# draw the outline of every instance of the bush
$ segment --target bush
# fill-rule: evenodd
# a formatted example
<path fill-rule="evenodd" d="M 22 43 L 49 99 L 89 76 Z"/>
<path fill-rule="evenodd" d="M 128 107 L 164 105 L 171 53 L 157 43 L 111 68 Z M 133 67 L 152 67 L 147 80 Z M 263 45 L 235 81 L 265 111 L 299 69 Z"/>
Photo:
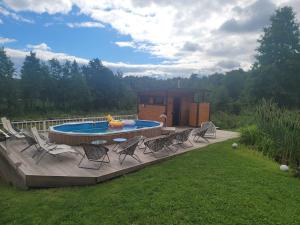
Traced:
<path fill-rule="evenodd" d="M 240 141 L 245 144 L 254 147 L 255 149 L 272 158 L 274 154 L 275 144 L 273 140 L 267 134 L 262 132 L 258 129 L 257 125 L 252 125 L 241 129 L 241 137 Z"/>
<path fill-rule="evenodd" d="M 256 125 L 252 125 L 241 129 L 241 137 L 240 141 L 245 144 L 248 145 L 255 146 L 259 141 L 260 136 L 259 131 Z"/>

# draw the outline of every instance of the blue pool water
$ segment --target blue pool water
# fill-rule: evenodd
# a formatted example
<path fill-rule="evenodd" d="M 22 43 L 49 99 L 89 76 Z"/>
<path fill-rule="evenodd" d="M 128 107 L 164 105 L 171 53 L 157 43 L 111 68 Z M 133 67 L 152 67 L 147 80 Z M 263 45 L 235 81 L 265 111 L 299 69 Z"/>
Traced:
<path fill-rule="evenodd" d="M 108 124 L 108 122 L 93 122 L 73 123 L 65 124 L 54 126 L 50 128 L 53 131 L 57 131 L 63 133 L 68 133 L 89 134 L 106 134 L 110 133 L 123 132 L 136 130 L 146 128 L 151 128 L 160 126 L 160 123 L 155 121 L 139 120 L 135 120 L 135 124 L 133 125 L 125 125 L 124 127 L 120 128 L 110 128 Z"/>

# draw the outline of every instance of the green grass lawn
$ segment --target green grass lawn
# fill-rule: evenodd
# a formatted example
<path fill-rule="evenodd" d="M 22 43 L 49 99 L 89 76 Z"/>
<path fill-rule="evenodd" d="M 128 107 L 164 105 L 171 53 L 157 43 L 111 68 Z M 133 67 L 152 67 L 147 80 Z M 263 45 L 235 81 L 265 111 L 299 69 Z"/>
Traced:
<path fill-rule="evenodd" d="M 198 151 L 193 151 L 162 163 L 96 186 L 67 188 L 45 189 L 21 191 L 0 182 L 0 224 L 32 225 L 37 224 L 120 224 L 252 224 L 282 224 L 286 225 L 293 224 L 300 224 L 300 180 L 292 177 L 289 173 L 281 172 L 277 164 L 242 146 L 237 151 L 230 148 L 232 141 L 222 143 L 211 145 Z"/>

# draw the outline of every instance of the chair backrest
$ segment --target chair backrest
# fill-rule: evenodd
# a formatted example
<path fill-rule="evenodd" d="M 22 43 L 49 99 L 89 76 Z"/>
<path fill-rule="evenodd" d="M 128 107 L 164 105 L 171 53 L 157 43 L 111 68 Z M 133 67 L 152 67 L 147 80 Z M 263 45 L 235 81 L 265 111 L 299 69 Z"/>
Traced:
<path fill-rule="evenodd" d="M 23 132 L 23 134 L 27 143 L 30 145 L 37 144 L 37 143 L 34 137 L 30 136 L 27 132 Z"/>
<path fill-rule="evenodd" d="M 0 129 L 0 134 L 2 134 L 7 138 L 11 137 L 7 134 L 7 133 Z"/>
<path fill-rule="evenodd" d="M 174 134 L 176 134 L 175 137 L 178 141 L 184 142 L 188 140 L 189 136 L 193 129 L 186 129 L 180 132 Z"/>
<path fill-rule="evenodd" d="M 208 128 L 208 132 L 211 132 L 209 133 L 214 132 L 215 132 L 216 128 L 216 127 L 212 121 L 208 121 L 201 124 L 203 125 L 200 127 L 207 128 Z"/>
<path fill-rule="evenodd" d="M 128 146 L 132 146 L 130 145 L 137 143 L 135 142 L 139 143 L 142 139 L 144 137 L 140 136 L 136 136 L 132 138 L 131 138 L 125 142 L 124 142 L 120 144 L 120 147 L 125 148 L 127 148 Z"/>
<path fill-rule="evenodd" d="M 155 152 L 162 150 L 166 145 L 166 137 L 160 137 L 162 138 L 158 138 L 150 140 L 144 142 L 144 145 L 150 149 Z"/>
<path fill-rule="evenodd" d="M 4 133 L 1 133 L 0 131 L 0 142 L 6 141 L 7 139 L 7 138 Z"/>
<path fill-rule="evenodd" d="M 31 132 L 33 136 L 33 137 L 38 145 L 41 147 L 45 147 L 46 143 L 46 141 L 41 138 L 36 128 L 37 127 L 33 127 L 31 128 Z"/>
<path fill-rule="evenodd" d="M 216 127 L 212 121 L 209 122 L 210 125 L 207 132 L 210 133 L 215 133 L 216 131 Z"/>
<path fill-rule="evenodd" d="M 204 127 L 206 128 L 201 128 L 195 132 L 196 135 L 201 137 L 205 137 L 204 136 L 206 133 L 208 129 L 208 127 Z"/>
<path fill-rule="evenodd" d="M 201 125 L 201 128 L 205 129 L 210 127 L 211 125 L 209 121 L 205 121 L 207 122 L 203 122 Z"/>
<path fill-rule="evenodd" d="M 123 154 L 132 155 L 133 155 L 136 149 L 139 142 L 140 141 L 137 141 L 133 143 L 132 144 L 127 146 L 126 148 L 122 149 L 119 153 Z"/>
<path fill-rule="evenodd" d="M 3 124 L 5 125 L 3 125 L 6 130 L 13 135 L 17 135 L 18 133 L 12 126 L 11 121 L 4 117 L 4 122 Z"/>
<path fill-rule="evenodd" d="M 6 117 L 2 117 L 1 120 L 3 127 L 7 132 L 11 133 L 11 132 L 7 124 L 7 120 Z"/>
<path fill-rule="evenodd" d="M 89 160 L 98 160 L 102 158 L 108 151 L 108 149 L 104 146 L 100 145 L 96 145 L 87 143 L 82 143 L 81 146 L 82 146 L 86 156 Z"/>

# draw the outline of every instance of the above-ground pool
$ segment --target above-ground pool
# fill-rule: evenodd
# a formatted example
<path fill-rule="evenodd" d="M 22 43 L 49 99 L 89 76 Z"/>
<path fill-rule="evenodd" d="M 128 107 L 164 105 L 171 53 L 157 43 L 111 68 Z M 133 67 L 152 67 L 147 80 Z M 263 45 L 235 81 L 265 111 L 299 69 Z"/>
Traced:
<path fill-rule="evenodd" d="M 109 143 L 112 143 L 112 139 L 121 137 L 124 138 L 131 138 L 138 135 L 142 135 L 146 137 L 152 137 L 156 136 L 161 135 L 161 130 L 162 124 L 156 121 L 140 120 L 136 120 L 120 128 L 110 128 L 108 122 L 91 122 L 71 123 L 67 123 L 50 127 L 49 137 L 51 141 L 56 143 L 60 143 L 72 145 L 77 145 L 83 143 L 87 143 L 99 139 L 105 140 Z"/>

